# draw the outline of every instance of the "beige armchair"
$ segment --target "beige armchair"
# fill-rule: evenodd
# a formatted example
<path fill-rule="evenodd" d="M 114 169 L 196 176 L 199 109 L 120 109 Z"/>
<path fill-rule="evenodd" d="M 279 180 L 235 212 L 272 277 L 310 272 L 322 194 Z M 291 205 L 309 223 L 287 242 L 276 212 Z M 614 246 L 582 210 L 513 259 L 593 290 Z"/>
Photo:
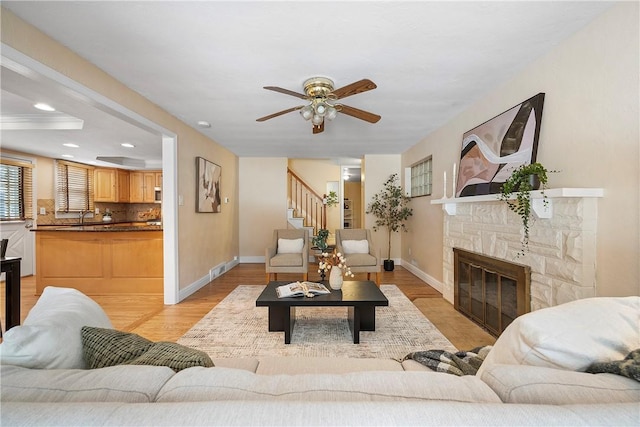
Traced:
<path fill-rule="evenodd" d="M 345 256 L 347 264 L 353 273 L 366 272 L 369 281 L 371 273 L 376 273 L 376 285 L 380 284 L 381 261 L 380 250 L 373 247 L 370 229 L 336 229 L 336 251 L 341 253 Z M 345 247 L 344 241 L 349 241 Z"/>
<path fill-rule="evenodd" d="M 274 273 L 274 280 L 277 280 L 277 273 L 303 273 L 303 280 L 308 280 L 308 231 L 304 229 L 276 229 L 273 233 L 273 239 L 271 245 L 265 251 L 265 265 L 267 282 L 271 281 L 271 273 Z"/>

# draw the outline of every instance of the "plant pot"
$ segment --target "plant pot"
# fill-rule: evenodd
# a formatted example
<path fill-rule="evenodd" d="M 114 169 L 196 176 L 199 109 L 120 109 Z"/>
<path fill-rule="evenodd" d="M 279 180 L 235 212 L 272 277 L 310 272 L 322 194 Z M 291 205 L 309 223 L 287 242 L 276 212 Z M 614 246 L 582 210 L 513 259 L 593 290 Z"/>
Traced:
<path fill-rule="evenodd" d="M 539 177 L 537 174 L 531 174 L 533 175 L 529 175 L 529 185 L 531 186 L 532 190 L 537 190 L 540 188 L 541 184 Z"/>
<path fill-rule="evenodd" d="M 383 265 L 385 271 L 393 271 L 394 269 L 394 261 L 392 260 L 384 260 Z"/>

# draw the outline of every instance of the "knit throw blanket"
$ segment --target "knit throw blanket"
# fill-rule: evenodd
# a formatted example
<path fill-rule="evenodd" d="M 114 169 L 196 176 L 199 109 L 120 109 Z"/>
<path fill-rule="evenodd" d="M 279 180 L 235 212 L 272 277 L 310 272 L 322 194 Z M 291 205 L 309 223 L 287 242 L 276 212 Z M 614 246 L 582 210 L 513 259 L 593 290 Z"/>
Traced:
<path fill-rule="evenodd" d="M 586 372 L 591 373 L 610 373 L 624 376 L 635 379 L 636 381 L 640 381 L 640 349 L 636 349 L 627 355 L 623 360 L 608 362 L 597 362 L 592 364 L 587 368 Z"/>
<path fill-rule="evenodd" d="M 403 360 L 414 360 L 431 369 L 438 372 L 442 372 L 459 376 L 468 375 L 475 375 L 492 347 L 493 346 L 478 347 L 468 351 L 460 351 L 453 353 L 442 350 L 432 350 L 413 352 L 405 356 Z"/>

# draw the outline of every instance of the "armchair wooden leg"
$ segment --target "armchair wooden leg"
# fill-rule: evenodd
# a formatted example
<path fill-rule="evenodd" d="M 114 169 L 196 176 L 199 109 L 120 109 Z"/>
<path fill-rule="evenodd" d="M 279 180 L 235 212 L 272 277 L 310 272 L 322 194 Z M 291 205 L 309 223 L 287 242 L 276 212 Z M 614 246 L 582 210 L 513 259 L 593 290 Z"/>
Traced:
<path fill-rule="evenodd" d="M 270 281 L 271 275 L 270 273 L 266 273 L 266 279 L 268 284 L 271 280 Z"/>
<path fill-rule="evenodd" d="M 379 288 L 380 284 L 380 272 L 376 272 L 376 284 Z"/>
<path fill-rule="evenodd" d="M 308 272 L 307 272 L 303 274 L 303 281 L 308 281 Z"/>

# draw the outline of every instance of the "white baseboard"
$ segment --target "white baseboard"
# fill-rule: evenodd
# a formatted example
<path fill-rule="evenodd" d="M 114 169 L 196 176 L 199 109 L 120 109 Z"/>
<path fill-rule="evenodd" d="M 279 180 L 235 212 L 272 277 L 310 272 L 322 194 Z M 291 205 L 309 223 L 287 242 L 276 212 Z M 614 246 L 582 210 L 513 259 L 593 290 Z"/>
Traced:
<path fill-rule="evenodd" d="M 432 287 L 442 294 L 443 290 L 443 283 L 424 272 L 419 269 L 415 266 L 409 262 L 402 262 L 401 265 L 406 269 L 419 278 L 427 283 Z"/>
<path fill-rule="evenodd" d="M 238 259 L 240 263 L 265 263 L 265 257 L 263 256 L 242 256 Z"/>
<path fill-rule="evenodd" d="M 239 264 L 237 257 L 234 257 L 234 259 L 225 263 L 221 263 L 216 266 L 211 268 L 208 274 L 202 277 L 191 284 L 185 288 L 179 290 L 178 299 L 178 303 L 196 292 L 203 287 L 216 278 L 226 273 L 226 272 Z"/>

